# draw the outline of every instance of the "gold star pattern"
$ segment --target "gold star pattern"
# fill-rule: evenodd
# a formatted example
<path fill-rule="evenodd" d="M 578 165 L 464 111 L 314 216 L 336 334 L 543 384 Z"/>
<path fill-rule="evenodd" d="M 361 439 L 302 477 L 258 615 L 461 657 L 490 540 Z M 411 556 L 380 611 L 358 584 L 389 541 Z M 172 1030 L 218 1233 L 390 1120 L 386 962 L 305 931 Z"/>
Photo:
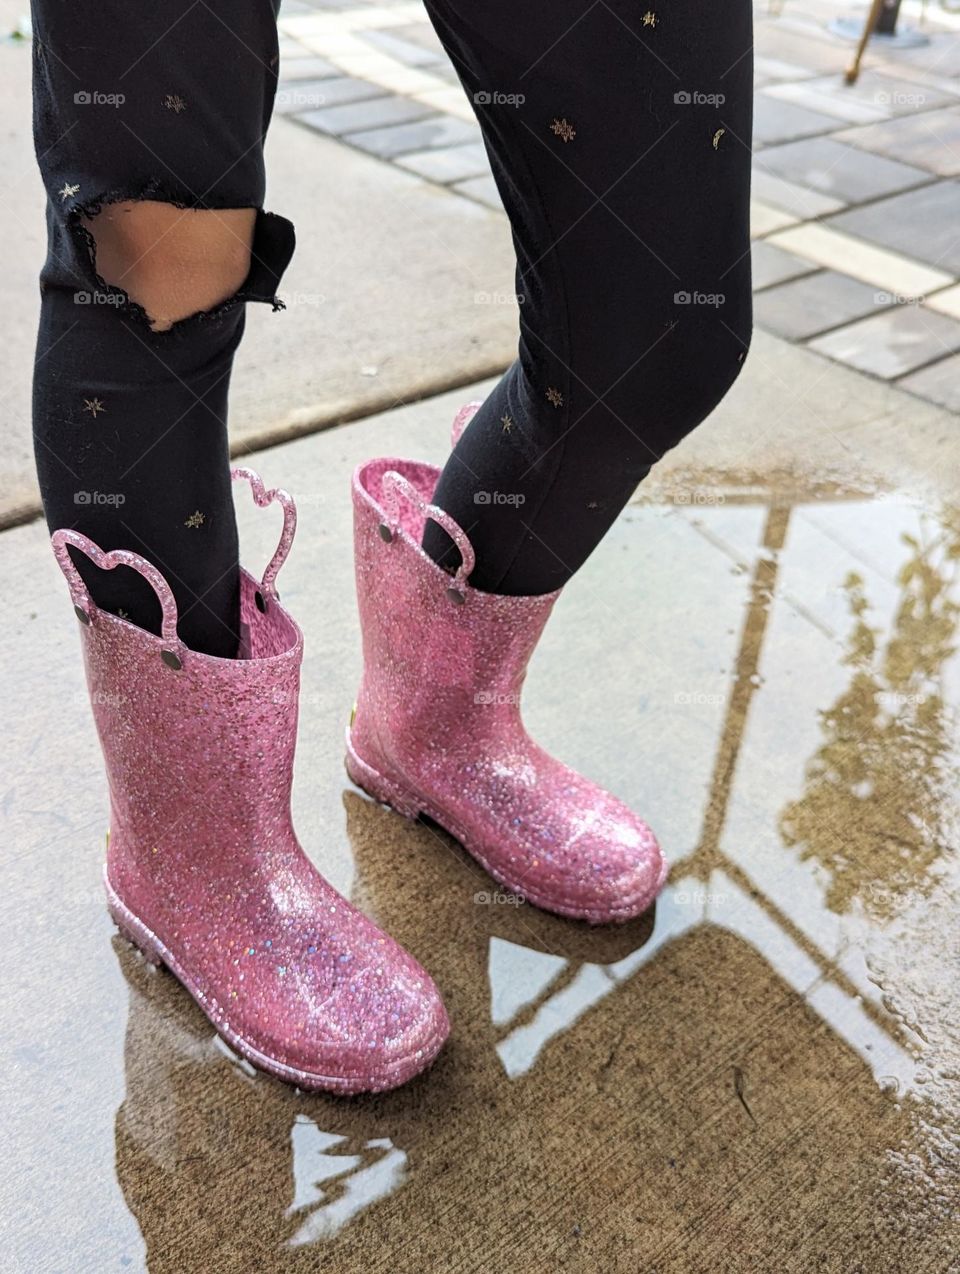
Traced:
<path fill-rule="evenodd" d="M 551 386 L 546 390 L 546 397 L 553 407 L 559 407 L 563 405 L 564 401 L 563 396 L 559 390 Z"/>
<path fill-rule="evenodd" d="M 79 192 L 80 188 L 79 184 L 73 184 L 65 183 L 62 189 L 58 192 L 62 201 L 74 196 Z"/>
<path fill-rule="evenodd" d="M 194 529 L 198 528 L 205 522 L 205 515 L 201 512 L 198 509 L 185 520 L 184 525 L 189 528 Z"/>
<path fill-rule="evenodd" d="M 552 122 L 550 126 L 551 131 L 565 143 L 572 141 L 576 135 L 576 130 L 566 118 L 555 118 Z"/>
<path fill-rule="evenodd" d="M 186 108 L 186 104 L 183 98 L 176 94 L 167 94 L 163 103 L 166 108 L 177 114 L 183 112 Z"/>
<path fill-rule="evenodd" d="M 713 136 L 712 143 L 714 150 L 718 150 L 720 141 L 726 130 L 723 128 L 719 128 Z"/>
<path fill-rule="evenodd" d="M 509 433 L 513 426 L 512 418 L 508 415 L 501 416 L 502 429 L 504 433 Z"/>
<path fill-rule="evenodd" d="M 643 16 L 642 21 L 643 26 L 655 27 L 659 20 L 656 14 L 651 11 L 647 11 Z"/>
<path fill-rule="evenodd" d="M 91 399 L 85 399 L 83 410 L 89 412 L 95 419 L 101 413 L 106 411 L 105 405 L 99 397 Z"/>

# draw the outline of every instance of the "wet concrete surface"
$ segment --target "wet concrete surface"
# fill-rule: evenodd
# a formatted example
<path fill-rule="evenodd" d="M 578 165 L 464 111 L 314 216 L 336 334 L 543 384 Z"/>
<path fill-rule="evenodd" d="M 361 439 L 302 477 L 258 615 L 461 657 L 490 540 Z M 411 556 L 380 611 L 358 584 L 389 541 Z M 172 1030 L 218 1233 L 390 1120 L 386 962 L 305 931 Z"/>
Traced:
<path fill-rule="evenodd" d="M 46 1272 L 410 1271 L 803 1272 L 957 1271 L 960 1153 L 960 873 L 957 860 L 960 508 L 866 481 L 852 451 L 847 471 L 700 469 L 693 484 L 678 465 L 650 483 L 560 602 L 525 686 L 525 718 L 540 741 L 642 811 L 659 833 L 673 870 L 656 910 L 623 929 L 592 929 L 496 900 L 495 885 L 444 833 L 375 805 L 345 779 L 340 751 L 360 666 L 349 551 L 348 482 L 353 463 L 377 450 L 442 459 L 452 398 L 303 440 L 253 458 L 255 468 L 298 494 L 302 529 L 279 587 L 307 637 L 294 813 L 303 843 L 325 874 L 428 966 L 446 999 L 454 1032 L 433 1070 L 396 1094 L 348 1100 L 296 1093 L 233 1057 L 180 986 L 115 937 L 99 891 L 106 802 L 67 594 L 36 524 L 0 536 L 0 561 L 17 603 L 3 636 L 8 731 L 21 763 L 4 787 L 9 828 L 3 888 L 5 1139 L 3 1269 Z M 247 564 L 266 562 L 277 526 L 240 500 Z"/>

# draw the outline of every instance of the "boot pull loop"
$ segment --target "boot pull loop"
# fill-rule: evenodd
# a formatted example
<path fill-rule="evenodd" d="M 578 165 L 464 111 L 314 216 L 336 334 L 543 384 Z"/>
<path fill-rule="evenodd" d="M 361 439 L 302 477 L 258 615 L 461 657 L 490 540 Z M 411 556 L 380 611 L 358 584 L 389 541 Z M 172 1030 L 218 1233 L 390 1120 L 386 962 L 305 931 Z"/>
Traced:
<path fill-rule="evenodd" d="M 475 567 L 475 554 L 469 539 L 458 523 L 445 511 L 423 499 L 412 484 L 398 472 L 391 470 L 384 474 L 382 486 L 384 505 L 388 520 L 380 529 L 381 537 L 388 540 L 393 538 L 391 527 L 399 527 L 398 499 L 401 495 L 425 517 L 436 522 L 452 539 L 460 554 L 461 561 L 447 593 L 451 600 L 461 605 L 465 600 L 465 587 Z"/>
<path fill-rule="evenodd" d="M 111 570 L 121 565 L 134 569 L 151 585 L 161 606 L 162 618 L 161 630 L 163 645 L 160 656 L 165 664 L 177 671 L 182 667 L 185 648 L 177 636 L 178 615 L 176 601 L 166 580 L 159 570 L 139 554 L 125 550 L 104 551 L 85 535 L 69 529 L 59 529 L 51 538 L 54 554 L 67 581 L 77 617 L 85 625 L 89 625 L 99 612 L 70 556 L 68 548 L 72 547 L 83 553 L 100 569 Z"/>
<path fill-rule="evenodd" d="M 451 448 L 455 448 L 466 428 L 471 422 L 475 414 L 483 404 L 479 399 L 468 403 L 461 407 L 455 415 L 451 430 Z"/>
<path fill-rule="evenodd" d="M 283 512 L 283 526 L 278 546 L 263 574 L 260 589 L 256 596 L 256 604 L 262 612 L 266 611 L 268 600 L 279 601 L 279 596 L 275 582 L 277 574 L 287 558 L 297 528 L 297 512 L 294 499 L 286 490 L 279 488 L 266 489 L 260 476 L 252 469 L 245 467 L 234 467 L 231 471 L 231 477 L 235 480 L 245 480 L 249 482 L 256 505 L 262 509 L 275 502 L 281 505 Z"/>

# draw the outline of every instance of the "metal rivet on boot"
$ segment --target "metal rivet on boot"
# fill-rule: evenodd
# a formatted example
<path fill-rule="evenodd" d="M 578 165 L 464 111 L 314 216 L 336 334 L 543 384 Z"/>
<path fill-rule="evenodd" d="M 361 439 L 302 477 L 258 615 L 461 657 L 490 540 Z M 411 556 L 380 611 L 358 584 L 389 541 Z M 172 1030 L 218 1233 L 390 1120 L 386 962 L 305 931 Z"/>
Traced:
<path fill-rule="evenodd" d="M 174 670 L 180 670 L 182 666 L 181 661 L 175 652 L 165 649 L 161 651 L 161 659 L 167 666 Z"/>
<path fill-rule="evenodd" d="M 255 593 L 255 603 L 258 610 L 262 613 L 266 613 L 267 605 L 265 600 L 261 592 L 258 589 Z"/>
<path fill-rule="evenodd" d="M 457 605 L 463 605 L 465 601 L 465 595 L 454 587 L 450 587 L 446 591 L 448 598 Z"/>
<path fill-rule="evenodd" d="M 74 610 L 77 617 L 80 622 L 85 625 L 90 625 L 90 616 L 79 605 L 75 605 Z"/>
<path fill-rule="evenodd" d="M 393 540 L 393 533 L 387 524 L 381 523 L 378 527 L 378 531 L 381 538 L 384 542 L 389 543 Z"/>

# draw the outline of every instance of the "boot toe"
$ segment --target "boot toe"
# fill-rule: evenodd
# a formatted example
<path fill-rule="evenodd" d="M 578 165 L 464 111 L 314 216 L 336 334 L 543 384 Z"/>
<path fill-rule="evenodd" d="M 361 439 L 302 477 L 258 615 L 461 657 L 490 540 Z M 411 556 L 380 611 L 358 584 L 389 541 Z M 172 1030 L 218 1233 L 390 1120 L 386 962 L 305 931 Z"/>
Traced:
<path fill-rule="evenodd" d="M 305 1072 L 301 1087 L 333 1087 L 342 1092 L 376 1092 L 399 1086 L 432 1064 L 449 1032 L 449 1023 L 440 994 L 429 975 L 400 948 L 401 961 L 380 955 L 381 963 L 360 968 L 355 975 L 310 1007 L 310 1027 L 299 1041 L 297 1069 Z"/>
<path fill-rule="evenodd" d="M 581 917 L 594 923 L 623 922 L 642 914 L 654 901 L 666 878 L 668 867 L 652 831 L 629 811 L 624 810 L 620 819 L 606 827 L 603 833 L 572 845 L 569 852 L 568 881 L 571 901 Z"/>
<path fill-rule="evenodd" d="M 666 878 L 668 868 L 653 831 L 620 801 L 598 788 L 582 781 L 575 786 L 578 799 L 554 814 L 525 847 L 526 862 L 518 885 L 529 901 L 546 909 L 594 923 L 621 923 L 642 914 L 654 901 Z"/>

